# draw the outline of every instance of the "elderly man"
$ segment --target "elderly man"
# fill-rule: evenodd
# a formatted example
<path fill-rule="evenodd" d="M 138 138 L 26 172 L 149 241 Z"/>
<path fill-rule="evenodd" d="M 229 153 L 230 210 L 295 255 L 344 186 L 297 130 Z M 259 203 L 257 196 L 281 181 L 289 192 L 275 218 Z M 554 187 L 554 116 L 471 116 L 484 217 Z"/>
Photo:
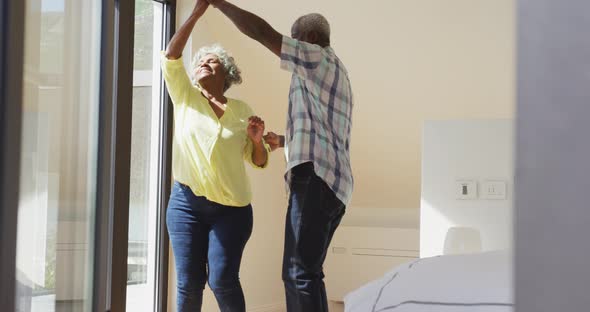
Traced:
<path fill-rule="evenodd" d="M 349 154 L 352 107 L 352 92 L 346 69 L 330 46 L 330 28 L 326 19 L 320 14 L 310 14 L 302 16 L 295 21 L 291 30 L 291 37 L 283 36 L 261 18 L 224 0 L 208 0 L 211 5 L 217 8 L 233 22 L 241 32 L 262 44 L 279 57 L 281 68 L 293 72 L 289 96 L 289 105 L 285 137 L 270 133 L 264 137 L 273 149 L 284 146 L 287 159 L 286 179 L 290 192 L 285 229 L 285 243 L 282 275 L 285 286 L 288 311 L 328 311 L 322 268 L 330 241 L 344 214 L 346 205 L 350 202 L 353 185 Z"/>

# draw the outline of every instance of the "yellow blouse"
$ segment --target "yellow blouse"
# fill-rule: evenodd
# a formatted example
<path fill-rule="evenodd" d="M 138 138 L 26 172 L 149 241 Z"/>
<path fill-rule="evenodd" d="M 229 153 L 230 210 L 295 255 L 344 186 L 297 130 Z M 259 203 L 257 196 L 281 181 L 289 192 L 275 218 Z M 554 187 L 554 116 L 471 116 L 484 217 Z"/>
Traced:
<path fill-rule="evenodd" d="M 253 167 L 258 168 L 252 161 L 253 144 L 247 135 L 248 118 L 254 114 L 252 110 L 245 102 L 228 98 L 225 111 L 221 118 L 217 117 L 207 100 L 191 82 L 183 65 L 182 58 L 170 61 L 162 52 L 161 59 L 161 65 L 163 74 L 174 108 L 174 124 L 173 157 L 172 163 L 174 179 L 190 187 L 195 195 L 205 197 L 209 200 L 224 205 L 240 207 L 250 204 L 252 195 L 249 180 L 246 174 L 244 159 L 250 163 Z M 266 151 L 270 154 L 270 147 L 265 143 Z M 268 164 L 268 158 L 263 168 Z"/>

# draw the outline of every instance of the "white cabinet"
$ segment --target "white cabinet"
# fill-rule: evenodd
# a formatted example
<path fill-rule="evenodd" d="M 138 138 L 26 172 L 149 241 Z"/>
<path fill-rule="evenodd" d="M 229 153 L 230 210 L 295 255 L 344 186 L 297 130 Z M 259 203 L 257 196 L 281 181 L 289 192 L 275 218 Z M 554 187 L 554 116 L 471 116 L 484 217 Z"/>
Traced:
<path fill-rule="evenodd" d="M 358 226 L 340 226 L 337 230 L 328 251 L 328 255 L 324 264 L 325 280 L 328 299 L 334 301 L 342 301 L 345 295 L 372 280 L 380 277 L 400 264 L 416 259 L 419 255 L 419 230 L 414 228 L 369 227 Z"/>

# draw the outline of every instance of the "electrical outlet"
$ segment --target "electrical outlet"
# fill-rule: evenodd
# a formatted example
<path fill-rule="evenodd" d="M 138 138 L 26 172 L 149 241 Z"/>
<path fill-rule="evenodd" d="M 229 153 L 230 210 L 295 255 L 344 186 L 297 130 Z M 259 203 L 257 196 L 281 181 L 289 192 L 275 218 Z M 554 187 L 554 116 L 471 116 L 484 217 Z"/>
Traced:
<path fill-rule="evenodd" d="M 503 200 L 507 199 L 507 182 L 499 180 L 486 180 L 482 182 L 482 187 L 481 191 L 483 199 L 498 200 Z"/>

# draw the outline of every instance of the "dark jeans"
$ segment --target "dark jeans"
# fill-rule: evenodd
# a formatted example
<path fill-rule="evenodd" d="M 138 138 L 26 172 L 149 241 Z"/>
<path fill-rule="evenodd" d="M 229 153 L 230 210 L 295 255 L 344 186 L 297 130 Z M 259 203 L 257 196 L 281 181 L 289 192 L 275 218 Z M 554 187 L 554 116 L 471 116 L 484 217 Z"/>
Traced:
<path fill-rule="evenodd" d="M 305 163 L 292 168 L 291 173 L 290 196 L 285 228 L 285 239 L 282 277 L 284 282 L 288 312 L 303 312 L 328 311 L 326 292 L 323 280 L 324 276 L 322 268 L 331 239 L 345 212 L 345 206 L 324 181 L 315 174 L 312 163 Z"/>
<path fill-rule="evenodd" d="M 175 181 L 170 198 L 167 211 L 167 225 L 175 259 L 177 275 L 177 312 L 194 312 L 201 311 L 203 291 L 207 279 L 222 312 L 245 312 L 245 302 L 239 278 L 239 269 L 243 251 L 252 231 L 253 219 L 251 206 L 241 207 L 231 207 L 212 202 L 203 197 L 195 196 L 189 187 Z"/>

